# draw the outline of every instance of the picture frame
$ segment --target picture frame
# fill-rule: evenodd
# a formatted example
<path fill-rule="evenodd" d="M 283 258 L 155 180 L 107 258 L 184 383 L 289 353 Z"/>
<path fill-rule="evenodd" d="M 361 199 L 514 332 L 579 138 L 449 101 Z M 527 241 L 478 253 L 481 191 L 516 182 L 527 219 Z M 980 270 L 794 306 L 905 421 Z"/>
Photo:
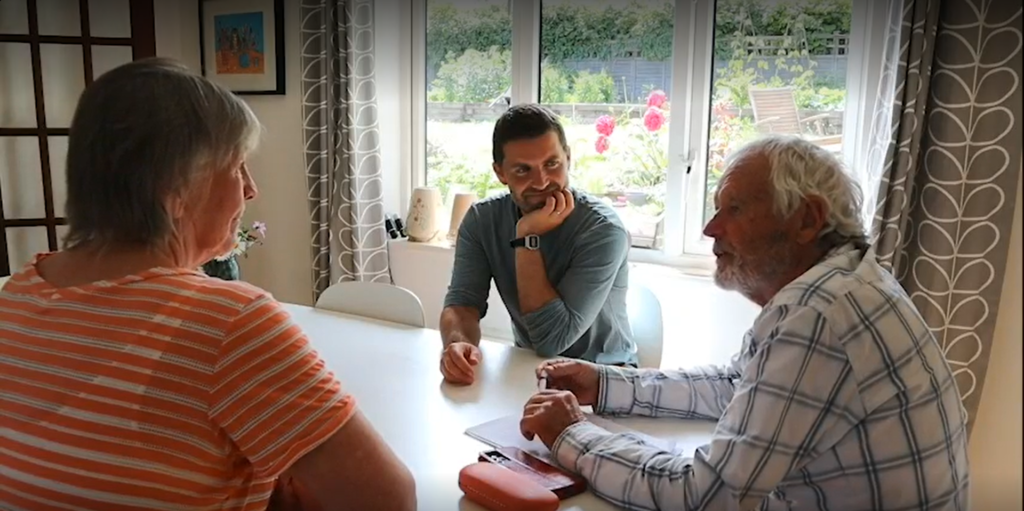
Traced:
<path fill-rule="evenodd" d="M 240 95 L 285 95 L 284 14 L 284 0 L 199 0 L 199 25 L 202 75 Z"/>

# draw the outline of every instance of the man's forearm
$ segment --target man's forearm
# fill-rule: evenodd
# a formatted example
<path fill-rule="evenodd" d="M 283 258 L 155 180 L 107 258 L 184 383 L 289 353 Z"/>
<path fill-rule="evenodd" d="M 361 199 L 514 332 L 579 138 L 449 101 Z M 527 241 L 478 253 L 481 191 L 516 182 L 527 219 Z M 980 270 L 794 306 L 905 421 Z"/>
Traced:
<path fill-rule="evenodd" d="M 539 250 L 531 250 L 524 248 L 516 248 L 516 278 L 520 312 L 524 315 L 536 311 L 552 300 L 560 297 L 549 281 L 544 262 L 543 256 Z"/>
<path fill-rule="evenodd" d="M 639 416 L 718 420 L 734 396 L 734 381 L 741 376 L 728 367 L 702 366 L 682 371 L 601 367 L 599 401 L 594 408 L 598 413 L 635 415 Z"/>
<path fill-rule="evenodd" d="M 559 465 L 584 477 L 593 493 L 626 509 L 694 510 L 701 509 L 750 509 L 764 499 L 759 487 L 748 489 L 739 498 L 731 488 L 721 471 L 737 472 L 736 462 L 724 466 L 709 464 L 700 450 L 693 454 L 697 461 L 686 455 L 663 451 L 661 447 L 649 444 L 627 433 L 612 433 L 585 421 L 571 427 L 561 435 L 552 447 L 552 456 Z M 742 467 L 738 471 L 752 471 L 751 467 Z"/>
<path fill-rule="evenodd" d="M 444 347 L 455 342 L 465 342 L 478 346 L 481 338 L 480 319 L 480 313 L 474 307 L 450 306 L 443 310 L 440 320 L 440 329 Z"/>

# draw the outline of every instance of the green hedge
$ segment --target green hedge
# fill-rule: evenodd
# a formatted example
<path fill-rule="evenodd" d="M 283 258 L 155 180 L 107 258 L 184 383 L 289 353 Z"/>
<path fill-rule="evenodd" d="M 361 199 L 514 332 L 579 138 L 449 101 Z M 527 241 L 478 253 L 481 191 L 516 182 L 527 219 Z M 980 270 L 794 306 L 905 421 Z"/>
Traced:
<path fill-rule="evenodd" d="M 667 1 L 656 8 L 631 6 L 593 9 L 571 4 L 560 4 L 543 10 L 542 48 L 549 62 L 557 63 L 568 60 L 601 59 L 639 54 L 642 58 L 653 61 L 665 60 L 671 56 L 673 36 L 673 6 Z M 810 55 L 827 53 L 828 49 L 823 42 L 806 37 L 810 34 L 850 34 L 851 0 L 789 0 L 770 5 L 758 0 L 719 0 L 718 5 L 716 35 L 716 55 L 727 59 L 734 53 L 728 38 L 760 36 L 789 36 L 806 47 Z M 507 8 L 492 5 L 462 12 L 441 0 L 432 0 L 428 5 L 427 50 L 427 66 L 436 70 L 444 60 L 458 56 L 470 49 L 485 52 L 494 46 L 509 48 L 511 41 L 511 20 Z"/>

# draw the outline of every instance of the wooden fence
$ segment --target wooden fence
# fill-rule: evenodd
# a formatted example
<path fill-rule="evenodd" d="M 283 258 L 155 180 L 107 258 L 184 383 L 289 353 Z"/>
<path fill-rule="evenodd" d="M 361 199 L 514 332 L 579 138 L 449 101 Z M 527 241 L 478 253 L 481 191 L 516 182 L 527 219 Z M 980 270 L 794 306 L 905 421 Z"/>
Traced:
<path fill-rule="evenodd" d="M 426 112 L 428 121 L 439 122 L 476 122 L 489 124 L 494 122 L 497 117 L 504 109 L 503 103 L 493 105 L 486 103 L 448 103 L 428 102 Z M 631 116 L 640 117 L 644 112 L 643 105 L 631 104 L 547 104 L 546 106 L 562 117 L 578 123 L 594 123 L 600 116 L 612 113 L 621 113 L 632 106 Z M 843 132 L 843 111 L 831 111 L 823 123 L 830 134 Z M 730 114 L 753 118 L 753 112 L 749 109 L 731 109 Z M 801 110 L 799 114 L 803 119 L 824 112 L 813 110 Z"/>
<path fill-rule="evenodd" d="M 807 37 L 807 45 L 794 44 L 793 38 L 781 36 L 748 37 L 746 42 L 745 51 L 748 62 L 745 67 L 753 69 L 762 82 L 777 76 L 786 83 L 801 73 L 792 71 L 792 67 L 799 66 L 805 69 L 814 69 L 816 77 L 839 84 L 845 84 L 847 72 L 849 36 L 842 34 L 828 35 L 812 35 Z M 614 78 L 616 99 L 621 102 L 642 101 L 652 89 L 671 91 L 672 81 L 671 60 L 655 61 L 647 60 L 641 55 L 634 57 L 575 60 L 564 61 L 559 64 L 569 70 L 596 73 L 605 72 Z M 786 59 L 787 68 L 779 68 L 777 61 L 779 52 L 787 52 L 797 49 L 806 49 L 808 45 L 816 46 L 818 51 L 805 57 L 790 57 Z M 715 57 L 715 71 L 726 69 L 729 63 L 729 58 Z M 436 75 L 436 69 L 427 69 L 427 84 L 431 83 Z M 719 46 L 730 44 L 726 41 L 719 41 Z"/>

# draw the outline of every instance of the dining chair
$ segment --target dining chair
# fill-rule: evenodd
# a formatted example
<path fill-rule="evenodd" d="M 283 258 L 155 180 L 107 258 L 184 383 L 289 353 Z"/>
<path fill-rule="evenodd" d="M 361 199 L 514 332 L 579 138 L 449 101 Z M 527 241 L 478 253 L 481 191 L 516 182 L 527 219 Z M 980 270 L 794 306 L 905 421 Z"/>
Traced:
<path fill-rule="evenodd" d="M 0 276 L 0 289 L 2 289 L 10 277 L 8 276 Z"/>
<path fill-rule="evenodd" d="M 827 112 L 801 118 L 795 99 L 795 93 L 793 87 L 771 88 L 755 88 L 748 89 L 749 98 L 755 119 L 755 127 L 763 133 L 771 133 L 797 135 L 822 146 L 833 145 L 842 141 L 842 135 L 826 135 L 822 124 L 823 120 L 828 118 L 833 114 Z"/>
<path fill-rule="evenodd" d="M 415 294 L 404 288 L 385 283 L 358 281 L 346 281 L 331 285 L 328 289 L 323 292 L 315 304 L 315 308 L 355 315 L 422 328 L 426 326 L 425 315 L 421 301 Z"/>
<path fill-rule="evenodd" d="M 633 335 L 633 339 L 637 346 L 637 354 L 640 367 L 660 368 L 663 354 L 663 318 L 660 302 L 657 297 L 648 287 L 634 282 L 630 282 L 626 300 L 627 313 Z"/>

